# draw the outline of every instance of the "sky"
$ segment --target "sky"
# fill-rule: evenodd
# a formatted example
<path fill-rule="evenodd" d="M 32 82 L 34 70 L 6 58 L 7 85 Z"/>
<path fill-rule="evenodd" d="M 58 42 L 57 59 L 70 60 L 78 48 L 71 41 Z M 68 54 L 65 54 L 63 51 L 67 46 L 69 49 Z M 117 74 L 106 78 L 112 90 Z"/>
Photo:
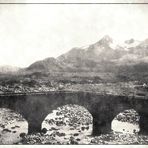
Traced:
<path fill-rule="evenodd" d="M 94 43 L 101 39 L 104 35 L 108 35 L 116 41 L 120 43 L 125 40 L 132 38 L 139 40 L 143 40 L 148 38 L 148 5 L 132 5 L 134 4 L 122 5 L 113 4 L 111 5 L 107 4 L 93 5 L 74 5 L 34 4 L 29 4 L 21 5 L 17 4 L 13 5 L 9 4 L 5 5 L 4 4 L 0 4 L 0 65 L 10 65 L 20 67 L 26 67 L 38 60 L 44 59 L 48 57 L 57 57 L 62 54 L 70 50 L 71 48 L 76 47 L 86 46 L 90 44 Z M 0 0 L 0 2 L 4 1 Z"/>

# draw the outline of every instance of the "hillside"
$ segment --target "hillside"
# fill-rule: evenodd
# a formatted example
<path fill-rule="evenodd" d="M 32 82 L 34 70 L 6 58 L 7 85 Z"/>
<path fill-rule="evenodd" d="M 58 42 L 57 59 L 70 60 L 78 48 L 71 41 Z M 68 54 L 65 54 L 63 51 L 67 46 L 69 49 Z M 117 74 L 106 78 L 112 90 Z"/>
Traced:
<path fill-rule="evenodd" d="M 86 47 L 75 47 L 63 54 L 56 58 L 50 57 L 33 63 L 29 66 L 25 68 L 21 68 L 9 66 L 1 66 L 0 69 L 0 73 L 5 74 L 10 74 L 14 73 L 21 74 L 39 72 L 43 73 L 66 72 L 108 72 L 117 73 L 128 72 L 132 73 L 139 72 L 147 72 L 148 70 L 147 66 L 148 60 L 148 38 L 143 41 L 139 41 L 132 39 L 127 40 L 120 44 L 115 43 L 115 42 L 112 38 L 107 35 L 103 37 L 103 38 L 96 42 Z"/>
<path fill-rule="evenodd" d="M 122 44 L 120 45 L 116 44 L 111 37 L 107 36 L 105 36 L 97 42 L 86 47 L 77 47 L 73 48 L 69 51 L 67 53 L 63 54 L 56 58 L 49 58 L 39 61 L 36 62 L 32 64 L 27 68 L 26 69 L 27 71 L 36 72 L 42 71 L 43 72 L 59 72 L 63 71 L 68 72 L 93 72 L 91 71 L 98 72 L 109 72 L 120 71 L 121 67 L 127 70 L 135 70 L 135 68 L 131 68 L 131 65 L 132 66 L 136 67 L 136 71 L 142 69 L 138 67 L 142 67 L 145 71 L 145 65 L 147 68 L 148 58 L 148 39 L 147 39 L 143 41 L 137 41 L 133 39 L 127 40 Z"/>
<path fill-rule="evenodd" d="M 0 73 L 12 73 L 17 72 L 20 68 L 8 65 L 3 65 L 5 66 L 0 66 Z"/>

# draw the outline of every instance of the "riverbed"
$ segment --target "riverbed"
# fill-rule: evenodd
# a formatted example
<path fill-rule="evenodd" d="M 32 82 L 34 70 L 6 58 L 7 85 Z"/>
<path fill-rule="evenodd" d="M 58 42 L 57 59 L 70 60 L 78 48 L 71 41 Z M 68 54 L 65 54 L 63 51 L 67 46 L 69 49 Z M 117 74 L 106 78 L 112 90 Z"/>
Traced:
<path fill-rule="evenodd" d="M 0 144 L 123 144 L 128 143 L 127 138 L 130 142 L 129 141 L 129 145 L 133 139 L 133 143 L 134 142 L 139 140 L 138 131 L 139 133 L 139 125 L 134 123 L 124 122 L 116 120 L 112 120 L 112 133 L 105 135 L 94 137 L 91 136 L 92 130 L 92 117 L 88 111 L 84 108 L 76 105 L 68 105 L 61 108 L 56 109 L 58 110 L 53 110 L 53 112 L 46 117 L 42 124 L 42 128 L 47 129 L 46 133 L 42 134 L 27 135 L 28 129 L 28 123 L 18 114 L 8 109 L 1 109 L 0 112 Z M 144 142 L 144 143 L 148 143 L 148 140 L 147 142 L 148 137 L 144 137 L 140 137 Z M 20 137 L 21 132 L 25 135 L 24 137 Z"/>

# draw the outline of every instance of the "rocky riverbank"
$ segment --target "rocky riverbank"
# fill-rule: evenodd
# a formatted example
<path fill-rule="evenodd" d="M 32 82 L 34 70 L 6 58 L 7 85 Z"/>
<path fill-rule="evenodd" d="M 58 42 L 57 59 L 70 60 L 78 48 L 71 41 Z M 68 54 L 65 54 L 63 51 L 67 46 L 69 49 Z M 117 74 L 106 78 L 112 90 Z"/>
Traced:
<path fill-rule="evenodd" d="M 38 133 L 29 135 L 27 135 L 27 128 L 28 126 L 26 121 L 19 115 L 10 110 L 6 109 L 1 109 L 0 112 L 0 118 L 1 116 L 0 125 L 0 143 L 3 144 L 59 144 L 148 144 L 148 136 L 146 136 L 138 135 L 137 132 L 133 133 L 129 133 L 124 130 L 124 132 L 120 131 L 122 132 L 112 131 L 111 133 L 94 137 L 90 136 L 92 131 L 92 117 L 90 113 L 83 107 L 81 107 L 77 105 L 65 105 L 67 106 L 60 107 L 55 110 L 50 114 L 46 117 L 42 124 L 42 133 Z M 127 110 L 122 113 L 118 114 L 114 120 L 120 122 L 119 124 L 126 123 L 127 123 L 125 129 L 130 127 L 127 124 L 138 125 L 139 116 L 138 115 L 134 110 Z M 115 131 L 117 127 L 115 127 Z"/>
<path fill-rule="evenodd" d="M 23 131 L 23 133 L 27 133 L 28 124 L 22 116 L 16 113 L 11 110 L 5 108 L 1 108 L 0 111 L 0 144 L 9 144 L 18 143 L 21 139 L 20 135 Z"/>
<path fill-rule="evenodd" d="M 138 124 L 139 119 L 140 119 L 139 115 L 135 110 L 131 109 L 132 110 L 126 110 L 123 112 L 119 114 L 115 117 L 116 120 L 124 122 L 128 122 L 134 124 Z"/>
<path fill-rule="evenodd" d="M 47 130 L 42 130 L 46 132 L 45 133 L 41 133 L 30 135 L 25 135 L 22 140 L 19 144 L 148 144 L 148 136 L 141 136 L 136 133 L 126 133 L 116 132 L 114 131 L 108 134 L 102 135 L 95 137 L 90 136 L 92 131 L 92 118 L 88 111 L 84 108 L 76 105 L 67 105 L 60 108 L 59 108 L 51 114 L 46 118 L 42 127 L 44 129 L 46 128 Z M 137 113 L 133 110 L 127 110 L 119 115 L 114 119 L 123 122 L 127 122 L 135 124 L 138 124 L 139 117 Z"/>
<path fill-rule="evenodd" d="M 94 144 L 92 145 L 97 144 L 148 144 L 148 136 L 142 136 L 131 134 L 130 134 L 112 133 L 95 137 L 87 136 L 83 137 L 83 139 L 80 139 L 74 136 L 72 136 L 68 139 L 64 138 L 64 140 L 60 140 L 64 135 L 61 136 L 57 134 L 56 135 L 55 137 L 50 135 L 43 135 L 38 133 L 38 134 L 28 136 L 24 137 L 24 139 L 18 144 Z"/>

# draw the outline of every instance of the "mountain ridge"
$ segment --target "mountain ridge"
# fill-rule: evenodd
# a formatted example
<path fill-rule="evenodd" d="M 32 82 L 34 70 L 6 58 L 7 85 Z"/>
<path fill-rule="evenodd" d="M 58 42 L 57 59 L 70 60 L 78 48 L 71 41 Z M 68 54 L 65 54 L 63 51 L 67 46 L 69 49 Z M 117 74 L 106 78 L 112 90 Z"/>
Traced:
<path fill-rule="evenodd" d="M 109 72 L 111 68 L 114 69 L 120 66 L 128 66 L 144 63 L 148 63 L 148 39 L 145 40 L 140 42 L 134 39 L 125 40 L 124 45 L 126 44 L 126 47 L 122 45 L 116 44 L 114 44 L 114 41 L 110 36 L 106 35 L 98 41 L 84 48 L 78 47 L 72 48 L 72 49 L 56 58 L 52 59 L 53 61 L 51 65 L 51 60 L 48 65 L 46 59 L 40 61 L 39 66 L 40 68 L 40 64 L 43 66 L 45 71 L 51 71 L 49 72 L 56 71 L 68 71 L 66 72 L 73 71 L 105 71 L 109 70 Z M 32 65 L 28 67 L 29 69 L 33 66 Z"/>
<path fill-rule="evenodd" d="M 112 38 L 110 36 L 106 35 L 98 41 L 84 48 L 85 47 L 76 47 L 61 55 L 56 58 L 50 57 L 33 63 L 29 66 L 23 69 L 24 71 L 37 72 L 59 72 L 63 71 L 67 72 L 76 71 L 76 72 L 83 71 L 97 71 L 95 72 L 104 71 L 113 71 L 121 66 L 125 67 L 126 66 L 137 65 L 141 65 L 141 63 L 145 63 L 144 64 L 148 63 L 148 38 L 143 41 L 138 41 L 134 39 L 133 38 L 128 40 L 124 41 L 124 44 L 116 44 Z"/>

